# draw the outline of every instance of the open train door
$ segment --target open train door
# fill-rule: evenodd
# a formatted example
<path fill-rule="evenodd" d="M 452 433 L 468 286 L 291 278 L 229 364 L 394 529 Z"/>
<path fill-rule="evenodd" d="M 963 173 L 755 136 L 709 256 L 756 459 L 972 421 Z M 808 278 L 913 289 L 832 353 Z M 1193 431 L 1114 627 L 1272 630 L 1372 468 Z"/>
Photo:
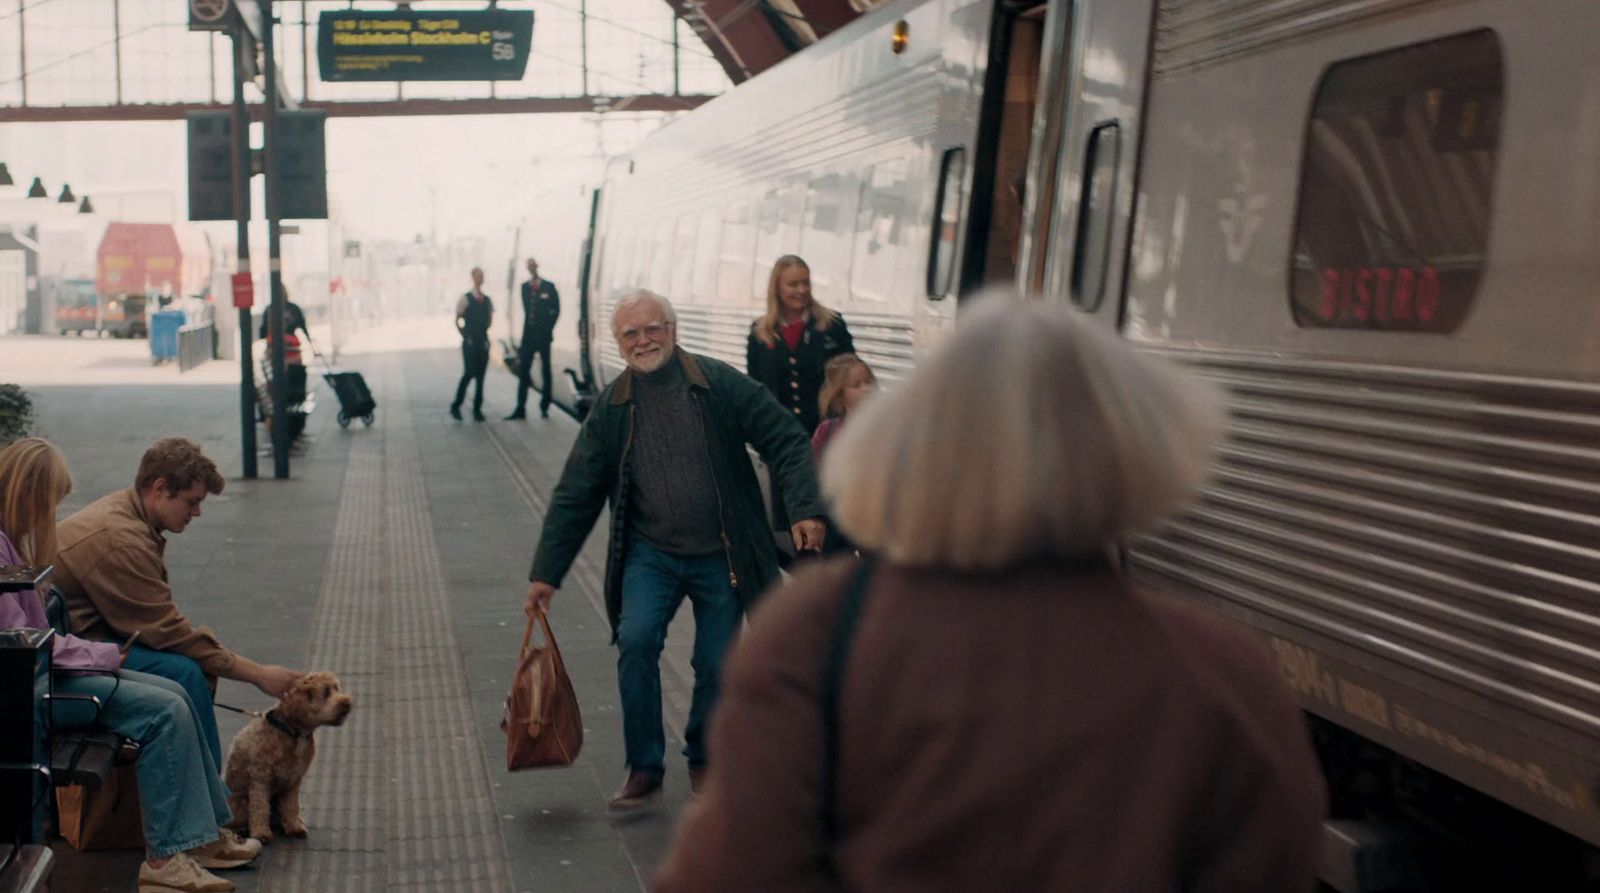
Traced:
<path fill-rule="evenodd" d="M 1067 300 L 1111 328 L 1120 325 L 1124 277 L 1133 214 L 1153 6 L 1151 0 L 1075 0 L 1048 5 L 1042 37 L 1040 88 L 1030 146 L 1017 279 L 1024 292 Z"/>

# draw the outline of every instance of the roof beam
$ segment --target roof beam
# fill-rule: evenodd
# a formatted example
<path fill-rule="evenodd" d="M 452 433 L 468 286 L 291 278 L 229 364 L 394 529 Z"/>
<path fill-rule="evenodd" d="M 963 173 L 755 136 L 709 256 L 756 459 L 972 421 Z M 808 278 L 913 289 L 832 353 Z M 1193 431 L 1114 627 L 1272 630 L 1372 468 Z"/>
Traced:
<path fill-rule="evenodd" d="M 421 98 L 367 101 L 308 101 L 300 103 L 301 108 L 325 110 L 330 117 L 444 116 L 498 114 L 543 114 L 640 111 L 666 112 L 691 110 L 716 97 L 702 94 L 682 95 L 645 94 L 647 95 L 455 99 L 433 99 Z M 0 123 L 181 120 L 193 111 L 228 111 L 231 105 L 207 103 L 168 103 L 95 106 L 46 106 L 0 107 Z M 253 119 L 260 120 L 261 106 L 252 104 L 250 111 Z"/>

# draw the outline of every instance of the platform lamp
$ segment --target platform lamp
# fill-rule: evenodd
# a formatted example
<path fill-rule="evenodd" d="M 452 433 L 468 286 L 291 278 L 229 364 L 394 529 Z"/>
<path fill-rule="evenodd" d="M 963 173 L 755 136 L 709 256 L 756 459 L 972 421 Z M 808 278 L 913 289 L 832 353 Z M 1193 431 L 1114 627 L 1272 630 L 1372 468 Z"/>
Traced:
<path fill-rule="evenodd" d="M 41 179 L 36 176 L 33 180 L 27 195 L 28 198 L 47 198 L 47 193 Z"/>
<path fill-rule="evenodd" d="M 72 192 L 69 184 L 64 184 L 61 192 L 57 201 L 63 204 L 69 204 L 76 203 L 77 199 Z"/>
<path fill-rule="evenodd" d="M 14 185 L 14 181 L 5 163 L 0 162 L 0 187 L 5 187 Z"/>
<path fill-rule="evenodd" d="M 95 210 L 90 200 L 89 196 L 85 195 L 82 200 L 78 210 L 78 214 L 92 214 Z"/>

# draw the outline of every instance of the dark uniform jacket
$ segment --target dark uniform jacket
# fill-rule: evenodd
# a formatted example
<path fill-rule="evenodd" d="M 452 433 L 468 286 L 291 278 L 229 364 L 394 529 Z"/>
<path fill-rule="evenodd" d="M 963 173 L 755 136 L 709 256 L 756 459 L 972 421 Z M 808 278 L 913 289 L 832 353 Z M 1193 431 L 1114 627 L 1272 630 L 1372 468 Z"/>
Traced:
<path fill-rule="evenodd" d="M 746 610 L 778 576 L 777 549 L 768 527 L 759 486 L 746 446 L 751 444 L 773 470 L 789 516 L 799 520 L 823 515 L 806 434 L 760 385 L 723 362 L 677 349 L 677 354 L 703 425 L 717 487 L 725 549 L 735 589 Z M 609 499 L 611 525 L 604 594 L 614 638 L 621 611 L 621 585 L 630 508 L 629 453 L 635 416 L 633 372 L 629 369 L 600 393 L 580 432 L 549 505 L 529 579 L 559 586 Z"/>
<path fill-rule="evenodd" d="M 492 322 L 494 309 L 493 303 L 487 294 L 482 295 L 482 300 L 475 300 L 473 292 L 464 293 L 457 306 L 458 329 L 464 342 L 488 345 L 488 332 Z"/>
<path fill-rule="evenodd" d="M 800 422 L 807 433 L 814 431 L 821 419 L 817 402 L 824 378 L 824 368 L 828 360 L 839 354 L 853 352 L 853 340 L 842 316 L 837 316 L 825 331 L 817 331 L 809 318 L 799 345 L 792 352 L 780 334 L 773 346 L 766 345 L 756 335 L 756 324 L 752 324 L 747 343 L 747 371 L 750 376 L 765 385 L 784 407 Z"/>
<path fill-rule="evenodd" d="M 560 314 L 559 294 L 555 286 L 547 280 L 541 279 L 535 294 L 532 281 L 524 282 L 521 287 L 521 298 L 524 315 L 522 342 L 529 346 L 547 347 L 551 342 L 555 326 Z"/>

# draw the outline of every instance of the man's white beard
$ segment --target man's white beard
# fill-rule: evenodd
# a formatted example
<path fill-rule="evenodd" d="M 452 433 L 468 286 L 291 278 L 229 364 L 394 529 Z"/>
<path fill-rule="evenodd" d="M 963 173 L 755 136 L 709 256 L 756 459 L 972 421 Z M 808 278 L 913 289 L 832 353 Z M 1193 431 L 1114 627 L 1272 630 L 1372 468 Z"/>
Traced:
<path fill-rule="evenodd" d="M 647 374 L 655 372 L 664 366 L 672 357 L 674 350 L 674 345 L 661 345 L 661 349 L 658 353 L 641 357 L 637 357 L 630 355 L 628 359 L 630 366 L 640 373 Z"/>

